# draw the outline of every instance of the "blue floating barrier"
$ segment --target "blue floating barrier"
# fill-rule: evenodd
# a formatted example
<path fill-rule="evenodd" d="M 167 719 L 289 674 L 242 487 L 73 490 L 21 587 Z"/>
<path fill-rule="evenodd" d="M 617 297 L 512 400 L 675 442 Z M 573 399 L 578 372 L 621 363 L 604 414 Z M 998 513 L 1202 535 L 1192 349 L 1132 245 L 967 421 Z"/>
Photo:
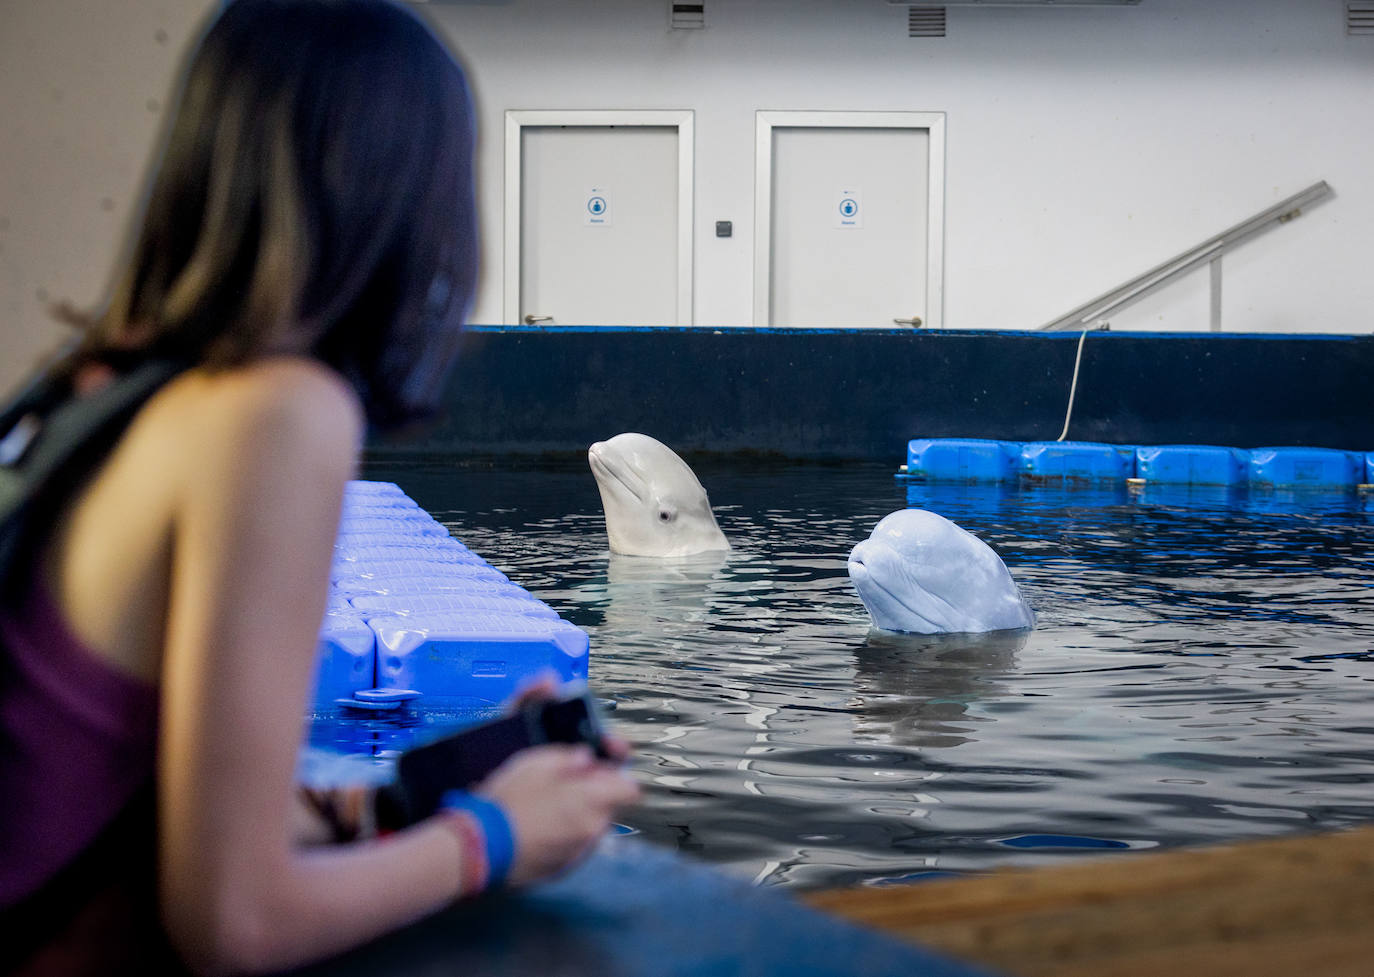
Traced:
<path fill-rule="evenodd" d="M 1374 453 L 1323 448 L 1272 447 L 1247 450 L 1233 447 L 1206 445 L 1125 446 L 1090 442 L 1015 442 L 991 439 L 911 439 L 907 446 L 907 462 L 899 476 L 925 481 L 1012 481 L 1004 462 L 1012 455 L 1011 470 L 1026 481 L 1087 484 L 1138 478 L 1159 487 L 1164 485 L 1231 488 L 1339 489 L 1374 484 Z"/>
<path fill-rule="evenodd" d="M 427 518 L 432 518 L 416 502 L 403 495 L 398 497 L 381 497 L 357 499 L 346 499 L 342 512 L 346 516 L 354 517 L 363 516 L 395 516 L 408 514 L 415 515 L 423 514 Z"/>
<path fill-rule="evenodd" d="M 1136 446 L 1067 441 L 1062 442 L 1029 442 L 1022 446 L 1020 464 L 1021 475 L 1034 481 L 1119 481 L 1135 476 Z"/>
<path fill-rule="evenodd" d="M 333 614 L 356 615 L 355 609 L 346 596 L 338 593 L 331 588 L 327 598 L 326 609 L 326 614 Z"/>
<path fill-rule="evenodd" d="M 363 577 L 344 577 L 333 581 L 334 592 L 350 599 L 362 595 L 409 595 L 466 593 L 507 596 L 517 598 L 527 598 L 532 595 L 518 585 L 505 580 L 482 579 L 460 576 L 436 577 L 412 573 L 381 578 Z"/>
<path fill-rule="evenodd" d="M 1249 452 L 1239 448 L 1203 445 L 1164 445 L 1160 446 L 1141 446 L 1136 449 L 1136 476 L 1152 483 L 1232 486 L 1248 481 Z"/>
<path fill-rule="evenodd" d="M 448 537 L 449 533 L 445 527 L 426 513 L 414 514 L 403 512 L 398 515 L 354 515 L 346 512 L 341 520 L 339 531 L 341 536 L 384 534 L 394 538 L 419 535 Z"/>
<path fill-rule="evenodd" d="M 380 687 L 358 690 L 353 697 L 357 700 L 368 702 L 394 702 L 399 703 L 411 701 L 419 698 L 424 694 L 417 690 Z"/>
<path fill-rule="evenodd" d="M 1366 458 L 1355 452 L 1334 449 L 1301 447 L 1253 448 L 1249 466 L 1249 481 L 1252 486 L 1292 488 L 1331 489 L 1352 488 L 1362 481 L 1367 464 Z"/>
<path fill-rule="evenodd" d="M 398 540 L 390 545 L 357 547 L 336 545 L 334 564 L 385 563 L 415 561 L 430 563 L 487 565 L 486 561 L 455 540 L 436 537 L 413 540 Z"/>
<path fill-rule="evenodd" d="M 359 690 L 375 686 L 376 634 L 356 611 L 326 613 L 317 642 L 314 702 L 318 704 L 327 703 L 339 697 L 351 697 Z"/>
<path fill-rule="evenodd" d="M 524 680 L 550 670 L 565 681 L 586 681 L 589 637 L 470 550 L 392 483 L 356 481 L 348 484 L 335 546 L 328 611 L 320 635 L 316 703 L 333 702 L 352 710 L 387 711 L 423 693 L 427 707 L 489 708 L 506 700 Z"/>
<path fill-rule="evenodd" d="M 931 479 L 973 481 L 999 481 L 1016 479 L 1021 445 L 1016 442 L 982 439 L 914 439 L 908 442 L 906 475 Z"/>
<path fill-rule="evenodd" d="M 587 680 L 589 640 L 586 632 L 562 620 L 543 620 L 519 615 L 435 613 L 408 617 L 374 618 L 368 623 L 378 638 L 377 685 L 423 689 L 428 703 L 442 705 L 482 703 L 495 705 L 508 699 L 522 682 L 550 669 L 564 681 Z"/>
<path fill-rule="evenodd" d="M 399 498 L 408 498 L 404 491 L 395 483 L 369 480 L 352 480 L 345 484 L 344 497 L 346 501 L 374 499 Z"/>
<path fill-rule="evenodd" d="M 462 562 L 448 562 L 414 559 L 359 562 L 335 561 L 332 568 L 332 579 L 336 584 L 348 579 L 383 580 L 395 576 L 428 576 L 434 579 L 483 580 L 494 582 L 509 582 L 503 573 L 484 563 Z"/>
<path fill-rule="evenodd" d="M 391 533 L 361 532 L 339 532 L 334 545 L 336 553 L 347 548 L 382 547 L 401 545 L 408 546 L 444 546 L 449 540 L 463 547 L 461 542 L 446 534 L 442 535 L 428 532 L 405 532 L 399 531 Z"/>
<path fill-rule="evenodd" d="M 405 702 L 398 700 L 391 700 L 373 701 L 351 697 L 342 697 L 334 700 L 335 704 L 341 707 L 360 711 L 379 712 L 399 711 Z"/>
<path fill-rule="evenodd" d="M 502 593 L 455 593 L 443 594 L 427 591 L 420 593 L 405 595 L 386 595 L 366 594 L 353 597 L 349 602 L 350 607 L 365 618 L 397 616 L 402 617 L 439 612 L 474 612 L 508 614 L 554 619 L 560 618 L 557 612 L 543 602 L 531 596 L 518 597 Z"/>

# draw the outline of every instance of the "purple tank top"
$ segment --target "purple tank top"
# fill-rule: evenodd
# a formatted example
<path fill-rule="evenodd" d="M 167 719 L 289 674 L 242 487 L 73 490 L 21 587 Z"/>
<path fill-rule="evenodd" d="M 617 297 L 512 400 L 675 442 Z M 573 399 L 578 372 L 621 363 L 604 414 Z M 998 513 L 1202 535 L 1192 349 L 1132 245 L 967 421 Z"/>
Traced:
<path fill-rule="evenodd" d="M 0 909 L 26 898 L 89 845 L 153 774 L 158 704 L 158 688 L 126 674 L 93 654 L 72 634 L 45 586 L 36 581 L 17 608 L 0 610 L 0 740 Z"/>

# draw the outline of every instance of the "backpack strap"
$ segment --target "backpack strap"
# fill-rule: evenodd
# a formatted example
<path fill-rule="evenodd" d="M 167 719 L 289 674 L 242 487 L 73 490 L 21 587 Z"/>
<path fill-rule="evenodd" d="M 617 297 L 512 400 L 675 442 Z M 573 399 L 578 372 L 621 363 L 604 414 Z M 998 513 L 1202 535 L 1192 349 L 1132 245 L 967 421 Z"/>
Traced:
<path fill-rule="evenodd" d="M 0 409 L 0 444 L 0 596 L 12 596 L 11 582 L 49 521 L 90 472 L 108 455 L 135 414 L 158 390 L 186 368 L 186 364 L 168 359 L 150 359 L 119 375 L 97 391 L 81 397 L 70 396 L 67 380 L 47 377 L 29 385 L 14 401 Z"/>

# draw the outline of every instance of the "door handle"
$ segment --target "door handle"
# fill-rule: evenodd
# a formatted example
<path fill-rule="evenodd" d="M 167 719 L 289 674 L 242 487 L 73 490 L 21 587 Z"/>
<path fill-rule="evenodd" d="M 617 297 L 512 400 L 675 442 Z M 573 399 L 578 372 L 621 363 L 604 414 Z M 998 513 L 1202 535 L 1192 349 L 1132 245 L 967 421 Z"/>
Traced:
<path fill-rule="evenodd" d="M 922 327 L 922 319 L 918 316 L 914 316 L 910 318 L 894 318 L 893 322 L 900 325 L 908 325 L 917 328 Z"/>
<path fill-rule="evenodd" d="M 549 315 L 526 314 L 523 318 L 525 324 L 534 324 L 547 321 L 552 321 L 553 317 Z"/>

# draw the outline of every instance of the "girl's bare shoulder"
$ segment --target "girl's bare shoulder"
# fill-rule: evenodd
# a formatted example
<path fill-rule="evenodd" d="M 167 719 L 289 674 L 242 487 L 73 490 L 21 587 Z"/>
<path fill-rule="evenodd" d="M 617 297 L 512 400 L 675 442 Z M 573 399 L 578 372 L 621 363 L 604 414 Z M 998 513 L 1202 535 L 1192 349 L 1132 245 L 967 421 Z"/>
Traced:
<path fill-rule="evenodd" d="M 276 457 L 298 460 L 357 453 L 363 431 L 363 412 L 355 393 L 335 372 L 312 360 L 296 357 L 272 357 L 236 368 L 217 370 L 195 369 L 177 379 L 155 397 L 140 424 L 155 430 L 148 432 L 178 446 L 184 457 L 206 461 L 233 455 L 244 463 L 268 463 Z"/>

